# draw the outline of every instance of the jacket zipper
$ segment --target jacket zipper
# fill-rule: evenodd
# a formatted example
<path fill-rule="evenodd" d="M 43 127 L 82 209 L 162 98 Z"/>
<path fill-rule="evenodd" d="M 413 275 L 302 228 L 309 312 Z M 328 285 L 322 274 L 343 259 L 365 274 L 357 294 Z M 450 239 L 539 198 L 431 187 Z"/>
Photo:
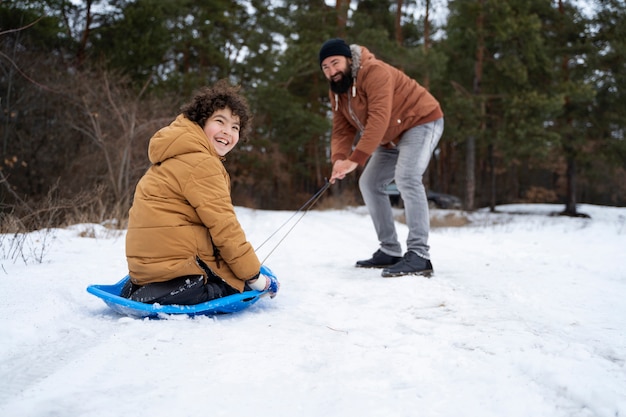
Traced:
<path fill-rule="evenodd" d="M 360 136 L 363 134 L 364 128 L 363 124 L 360 121 L 354 112 L 351 105 L 351 98 L 349 93 L 347 94 L 348 102 L 348 110 L 351 117 L 357 126 L 359 130 Z"/>

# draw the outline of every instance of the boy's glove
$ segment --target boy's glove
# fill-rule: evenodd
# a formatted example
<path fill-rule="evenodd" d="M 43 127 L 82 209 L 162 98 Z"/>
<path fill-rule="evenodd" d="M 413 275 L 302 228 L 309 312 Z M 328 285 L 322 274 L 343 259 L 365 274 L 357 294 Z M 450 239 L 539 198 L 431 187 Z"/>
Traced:
<path fill-rule="evenodd" d="M 277 278 L 269 268 L 264 265 L 262 265 L 260 269 L 260 273 L 257 279 L 253 282 L 249 282 L 248 285 L 253 289 L 259 291 L 263 291 L 267 290 L 271 298 L 275 297 L 280 287 L 280 284 Z"/>
<path fill-rule="evenodd" d="M 274 298 L 277 294 L 280 288 L 280 283 L 277 278 L 271 270 L 266 266 L 262 264 L 260 271 L 261 276 L 266 276 L 268 284 L 266 288 L 271 298 Z"/>

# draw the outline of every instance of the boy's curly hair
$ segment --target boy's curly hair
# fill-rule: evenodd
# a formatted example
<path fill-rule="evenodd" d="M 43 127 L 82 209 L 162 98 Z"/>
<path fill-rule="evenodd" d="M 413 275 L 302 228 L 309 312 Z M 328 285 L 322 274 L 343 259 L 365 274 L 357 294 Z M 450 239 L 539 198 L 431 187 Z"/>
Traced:
<path fill-rule="evenodd" d="M 207 120 L 216 110 L 223 109 L 228 107 L 234 115 L 238 116 L 240 120 L 240 139 L 245 139 L 251 128 L 250 124 L 252 119 L 247 100 L 239 93 L 240 87 L 231 85 L 225 80 L 221 80 L 210 87 L 203 87 L 196 91 L 192 101 L 182 106 L 181 111 L 188 119 L 195 122 L 203 128 Z"/>

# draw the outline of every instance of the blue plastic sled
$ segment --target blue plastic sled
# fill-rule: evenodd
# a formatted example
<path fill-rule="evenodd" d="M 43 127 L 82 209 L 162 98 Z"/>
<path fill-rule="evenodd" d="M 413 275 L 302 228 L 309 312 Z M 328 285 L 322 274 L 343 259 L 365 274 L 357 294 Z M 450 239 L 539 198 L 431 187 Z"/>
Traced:
<path fill-rule="evenodd" d="M 148 317 L 157 317 L 163 314 L 185 314 L 190 316 L 201 315 L 213 315 L 234 313 L 246 309 L 258 301 L 268 291 L 258 291 L 254 290 L 228 296 L 194 305 L 169 305 L 151 304 L 143 303 L 124 298 L 119 295 L 125 283 L 131 277 L 127 276 L 117 283 L 112 285 L 91 285 L 86 288 L 88 292 L 102 299 L 110 308 L 119 313 L 127 316 L 143 318 Z M 262 274 L 269 275 L 275 277 L 269 268 L 262 266 Z"/>

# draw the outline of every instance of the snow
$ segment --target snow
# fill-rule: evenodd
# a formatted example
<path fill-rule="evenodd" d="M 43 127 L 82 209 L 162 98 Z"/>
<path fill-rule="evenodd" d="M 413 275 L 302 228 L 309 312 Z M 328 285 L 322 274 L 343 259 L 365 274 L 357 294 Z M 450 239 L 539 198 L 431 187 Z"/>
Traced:
<path fill-rule="evenodd" d="M 89 223 L 26 235 L 17 257 L 14 236 L 0 235 L 0 413 L 4 416 L 313 416 L 386 416 L 609 417 L 626 416 L 626 208 L 582 205 L 578 208 L 592 219 L 549 216 L 563 206 L 541 205 L 509 205 L 498 207 L 500 213 L 432 210 L 433 222 L 466 216 L 471 221 L 463 227 L 433 227 L 430 239 L 435 275 L 430 280 L 422 277 L 380 278 L 380 270 L 356 269 L 353 262 L 370 256 L 378 247 L 373 227 L 364 207 L 308 211 L 304 217 L 283 211 L 261 211 L 237 207 L 238 217 L 255 248 L 290 218 L 299 222 L 274 252 L 270 251 L 288 229 L 288 225 L 257 252 L 282 281 L 281 291 L 275 299 L 264 298 L 243 312 L 215 317 L 168 316 L 161 320 L 135 319 L 118 315 L 84 289 L 90 284 L 113 284 L 127 273 L 124 251 L 124 232 Z M 407 228 L 398 221 L 399 233 L 404 240 Z"/>

